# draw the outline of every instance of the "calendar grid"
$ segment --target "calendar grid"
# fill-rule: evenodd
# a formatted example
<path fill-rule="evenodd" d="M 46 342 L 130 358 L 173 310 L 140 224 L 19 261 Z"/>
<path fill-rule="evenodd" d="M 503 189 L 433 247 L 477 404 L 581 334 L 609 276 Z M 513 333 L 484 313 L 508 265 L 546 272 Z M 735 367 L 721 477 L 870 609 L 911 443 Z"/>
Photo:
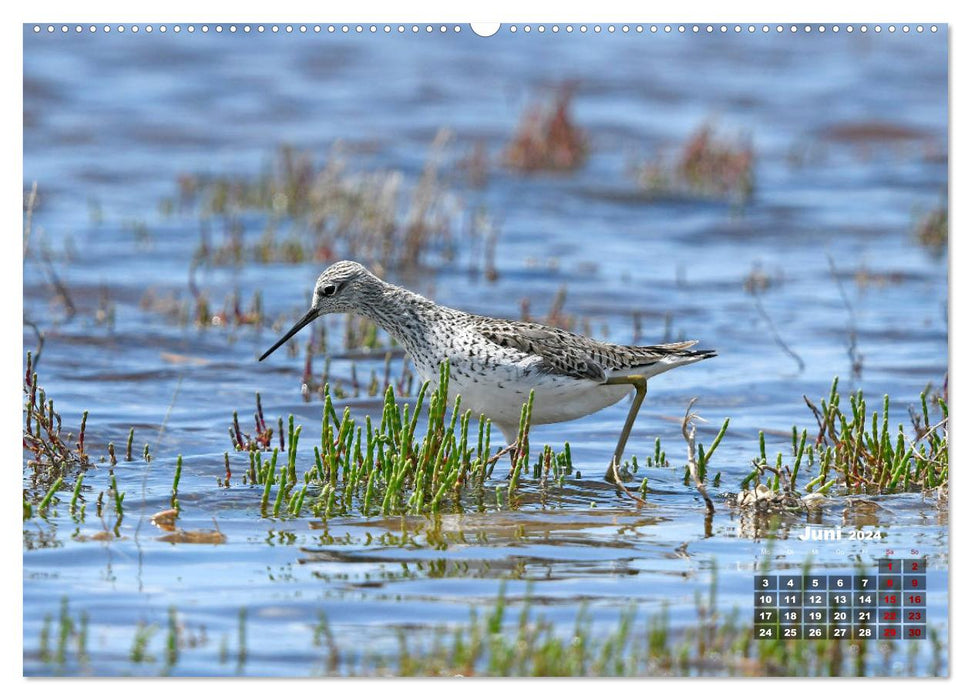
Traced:
<path fill-rule="evenodd" d="M 876 572 L 871 574 L 820 575 L 758 575 L 754 577 L 754 636 L 763 639 L 843 639 L 920 640 L 926 638 L 926 562 L 922 559 L 886 559 L 878 559 Z"/>

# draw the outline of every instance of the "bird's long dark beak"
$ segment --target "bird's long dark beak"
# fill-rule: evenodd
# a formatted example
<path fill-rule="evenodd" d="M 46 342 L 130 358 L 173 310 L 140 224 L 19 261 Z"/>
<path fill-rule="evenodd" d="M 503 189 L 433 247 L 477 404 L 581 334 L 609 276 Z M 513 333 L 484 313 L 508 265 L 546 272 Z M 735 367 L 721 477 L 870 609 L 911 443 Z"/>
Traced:
<path fill-rule="evenodd" d="M 303 317 L 281 338 L 260 357 L 259 361 L 263 360 L 271 354 L 298 332 L 317 318 L 318 314 L 317 309 L 312 309 Z"/>

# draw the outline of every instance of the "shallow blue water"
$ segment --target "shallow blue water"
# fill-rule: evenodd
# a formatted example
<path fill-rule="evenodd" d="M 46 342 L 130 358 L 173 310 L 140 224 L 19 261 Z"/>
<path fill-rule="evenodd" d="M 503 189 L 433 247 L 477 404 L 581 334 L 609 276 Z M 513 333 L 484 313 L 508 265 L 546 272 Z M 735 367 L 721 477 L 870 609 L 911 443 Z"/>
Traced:
<path fill-rule="evenodd" d="M 695 621 L 695 592 L 705 593 L 717 569 L 721 609 L 751 610 L 751 575 L 763 558 L 764 534 L 722 504 L 706 534 L 703 505 L 675 468 L 648 471 L 651 487 L 674 492 L 634 511 L 598 481 L 627 409 L 625 402 L 575 423 L 535 428 L 533 444 L 570 442 L 585 479 L 564 489 L 556 502 L 510 511 L 423 518 L 336 518 L 326 524 L 332 543 L 312 518 L 278 521 L 259 517 L 258 491 L 237 483 L 218 489 L 232 410 L 248 416 L 259 391 L 267 417 L 292 414 L 314 434 L 321 405 L 300 398 L 303 361 L 281 352 L 259 365 L 254 360 L 277 335 L 271 328 L 195 328 L 141 306 L 146 294 L 187 296 L 188 269 L 200 235 L 193 212 L 161 213 L 158 201 L 175 195 L 181 173 L 258 174 L 281 144 L 293 144 L 323 161 L 339 139 L 354 169 L 395 169 L 417 181 L 439 128 L 452 129 L 443 176 L 455 195 L 459 233 L 476 207 L 484 207 L 500 229 L 495 283 L 467 274 L 473 258 L 461 233 L 452 265 L 431 250 L 421 273 L 395 279 L 446 304 L 479 313 L 518 318 L 522 298 L 542 316 L 561 287 L 567 290 L 565 312 L 587 319 L 595 336 L 634 343 L 634 314 L 641 316 L 640 343 L 687 336 L 719 350 L 718 358 L 654 379 L 628 450 L 646 456 L 659 436 L 674 465 L 683 463 L 679 420 L 690 397 L 709 423 L 698 429 L 706 443 L 726 416 L 732 425 L 716 457 L 724 492 L 736 489 L 758 451 L 758 430 L 766 430 L 769 453 L 787 449 L 790 426 L 815 424 L 801 397 L 820 398 L 838 374 L 844 389 L 862 388 L 873 406 L 889 393 L 895 422 L 909 424 L 907 409 L 929 383 L 940 388 L 947 369 L 947 260 L 918 247 L 912 232 L 921 215 L 942 202 L 947 188 L 947 36 L 938 35 L 568 35 L 431 36 L 36 35 L 24 29 L 24 187 L 36 181 L 41 196 L 24 273 L 24 316 L 45 330 L 40 380 L 72 427 L 87 409 L 90 444 L 122 443 L 134 425 L 137 445 L 151 444 L 153 463 L 122 462 L 116 472 L 127 497 L 121 540 L 91 540 L 103 527 L 95 516 L 78 525 L 66 514 L 24 522 L 24 665 L 28 675 L 55 672 L 39 655 L 41 628 L 66 594 L 72 611 L 91 615 L 90 660 L 60 670 L 100 674 L 156 673 L 159 664 L 128 662 L 137 622 L 164 624 L 171 604 L 189 632 L 205 626 L 206 642 L 183 652 L 173 673 L 303 675 L 324 670 L 324 652 L 309 643 L 321 609 L 348 648 L 397 649 L 393 629 L 464 623 L 472 606 L 490 607 L 503 580 L 515 600 L 530 590 L 536 612 L 570 630 L 584 600 L 598 628 L 610 629 L 629 602 L 645 620 L 666 603 L 675 628 Z M 632 161 L 676 148 L 705 121 L 750 139 L 756 154 L 756 195 L 743 210 L 708 200 L 643 197 L 627 171 Z M 565 80 L 577 81 L 572 115 L 591 138 L 590 162 L 570 175 L 522 176 L 494 164 L 483 189 L 470 188 L 453 164 L 481 140 L 496 162 L 524 108 Z M 948 519 L 933 500 L 911 495 L 873 499 L 884 507 L 864 525 L 885 531 L 883 543 L 832 549 L 786 539 L 770 565 L 782 571 L 807 559 L 838 572 L 889 547 L 927 554 L 932 572 L 929 614 L 947 640 Z M 234 290 L 246 301 L 260 289 L 269 316 L 302 312 L 320 263 L 199 268 L 196 280 L 217 307 Z M 227 540 L 221 546 L 164 542 L 147 517 L 168 506 L 175 455 L 184 455 L 181 528 L 219 528 Z M 756 264 L 773 282 L 760 299 L 780 336 L 806 363 L 803 371 L 782 351 L 742 283 Z M 909 131 L 906 139 L 847 141 L 827 136 L 835 126 L 865 123 L 893 124 Z M 79 312 L 67 321 L 37 252 L 45 245 Z M 234 648 L 240 607 L 248 609 L 249 656 L 238 667 Z M 853 509 L 837 501 L 819 515 L 822 525 L 853 522 Z M 864 360 L 860 377 L 852 377 L 846 339 L 852 322 Z M 95 322 L 103 292 L 115 309 L 113 327 Z M 413 531 L 407 547 L 378 545 L 378 536 Z M 857 284 L 859 271 L 895 276 L 890 283 Z M 851 316 L 832 277 L 831 255 L 851 305 Z M 355 417 L 374 411 L 374 402 L 348 400 Z M 347 380 L 350 362 L 337 358 L 330 372 Z M 888 668 L 873 673 L 902 671 L 903 647 Z M 24 327 L 25 349 L 37 344 L 32 330 Z M 325 321 L 339 339 L 342 319 Z M 160 659 L 164 633 L 151 640 Z M 87 483 L 105 485 L 102 468 Z M 234 475 L 246 461 L 234 455 Z"/>

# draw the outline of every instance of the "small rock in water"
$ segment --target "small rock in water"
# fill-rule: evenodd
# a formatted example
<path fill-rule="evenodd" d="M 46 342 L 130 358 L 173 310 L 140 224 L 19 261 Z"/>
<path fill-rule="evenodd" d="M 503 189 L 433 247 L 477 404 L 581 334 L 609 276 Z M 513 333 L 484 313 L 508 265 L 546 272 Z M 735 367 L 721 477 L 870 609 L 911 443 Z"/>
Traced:
<path fill-rule="evenodd" d="M 821 507 L 822 503 L 826 501 L 827 497 L 823 494 L 818 492 L 813 492 L 802 497 L 803 502 L 807 508 L 814 508 Z"/>
<path fill-rule="evenodd" d="M 734 500 L 734 506 L 742 508 L 749 508 L 754 507 L 760 509 L 787 508 L 806 508 L 813 507 L 817 504 L 819 499 L 826 499 L 822 494 L 809 494 L 802 498 L 788 491 L 775 491 L 764 484 L 759 484 L 753 489 L 743 491 L 728 497 Z"/>
<path fill-rule="evenodd" d="M 154 514 L 151 519 L 152 524 L 162 529 L 170 531 L 174 529 L 174 524 L 179 514 L 178 509 L 172 508 Z"/>

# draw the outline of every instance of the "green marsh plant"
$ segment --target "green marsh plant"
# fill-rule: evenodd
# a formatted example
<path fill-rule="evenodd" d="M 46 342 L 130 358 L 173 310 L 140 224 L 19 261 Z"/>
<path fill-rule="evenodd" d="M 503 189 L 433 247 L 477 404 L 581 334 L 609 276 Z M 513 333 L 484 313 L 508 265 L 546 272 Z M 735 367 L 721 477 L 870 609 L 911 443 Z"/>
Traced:
<path fill-rule="evenodd" d="M 768 461 L 765 448 L 764 434 L 760 432 L 760 454 L 753 462 L 754 468 L 742 482 L 742 488 L 757 487 L 765 476 L 767 486 L 775 492 L 795 493 L 801 486 L 804 491 L 825 494 L 835 490 L 848 494 L 880 493 L 884 494 L 918 491 L 946 490 L 949 472 L 948 447 L 948 405 L 945 396 L 929 397 L 927 391 L 920 393 L 920 410 L 911 409 L 911 433 L 901 424 L 890 427 L 890 397 L 885 395 L 879 410 L 869 411 L 862 391 L 850 393 L 848 399 L 840 395 L 836 377 L 827 396 L 816 405 L 807 397 L 803 397 L 818 423 L 816 430 L 792 428 L 791 453 L 787 458 L 778 452 L 773 464 Z"/>
<path fill-rule="evenodd" d="M 523 407 L 515 449 L 504 449 L 493 454 L 490 422 L 482 417 L 474 423 L 471 410 L 461 411 L 461 398 L 448 402 L 448 366 L 443 364 L 435 389 L 427 383 L 420 388 L 414 403 L 397 404 L 393 387 L 386 390 L 380 419 L 365 418 L 362 424 L 351 417 L 348 407 L 339 416 L 329 391 L 325 391 L 319 444 L 313 446 L 313 462 L 299 475 L 297 450 L 302 430 L 289 417 L 285 440 L 267 458 L 258 445 L 251 444 L 246 482 L 263 487 L 261 504 L 264 514 L 297 516 L 306 508 L 319 518 L 358 512 L 366 514 L 418 514 L 452 508 L 470 493 L 481 500 L 488 480 L 504 455 L 511 454 L 511 469 L 508 480 L 495 490 L 498 504 L 515 502 L 525 476 L 540 480 L 541 484 L 559 483 L 573 471 L 568 444 L 561 453 L 545 447 L 534 464 L 530 457 L 529 436 L 532 397 Z M 423 436 L 419 435 L 418 422 L 425 404 L 429 411 Z M 247 443 L 234 435 L 234 447 Z"/>

